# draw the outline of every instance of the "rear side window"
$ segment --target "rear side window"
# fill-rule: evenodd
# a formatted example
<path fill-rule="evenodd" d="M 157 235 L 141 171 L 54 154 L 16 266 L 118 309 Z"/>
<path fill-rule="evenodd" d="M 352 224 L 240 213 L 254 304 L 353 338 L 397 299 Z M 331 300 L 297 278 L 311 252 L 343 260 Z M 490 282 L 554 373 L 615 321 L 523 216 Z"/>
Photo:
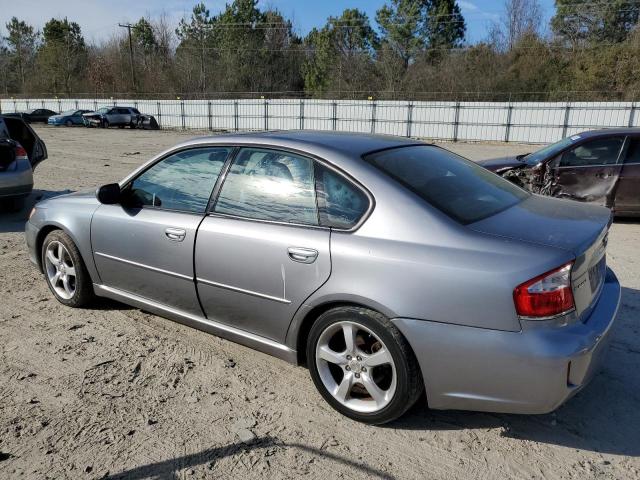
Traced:
<path fill-rule="evenodd" d="M 625 164 L 636 164 L 640 163 L 640 138 L 634 137 L 629 138 L 630 141 L 625 160 Z"/>
<path fill-rule="evenodd" d="M 491 216 L 516 204 L 528 197 L 528 193 L 499 176 L 472 162 L 444 149 L 433 146 L 424 145 L 391 149 L 366 155 L 365 159 L 439 210 L 460 223 L 469 224 Z"/>
<path fill-rule="evenodd" d="M 253 219 L 310 225 L 318 225 L 318 214 L 316 204 L 314 172 L 314 163 L 311 159 L 286 152 L 264 149 L 244 148 L 239 153 L 226 177 L 218 198 L 214 211 L 218 213 Z"/>
<path fill-rule="evenodd" d="M 318 164 L 316 171 L 318 183 L 318 202 L 321 224 L 328 227 L 344 229 L 350 229 L 358 223 L 369 207 L 369 200 L 363 191 L 341 175 L 326 167 Z"/>

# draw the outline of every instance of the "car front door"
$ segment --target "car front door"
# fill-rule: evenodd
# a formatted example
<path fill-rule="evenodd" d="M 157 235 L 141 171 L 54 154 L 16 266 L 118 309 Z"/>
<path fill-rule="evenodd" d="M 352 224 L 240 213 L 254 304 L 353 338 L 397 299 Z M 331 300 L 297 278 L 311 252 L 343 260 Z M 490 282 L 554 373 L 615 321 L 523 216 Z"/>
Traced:
<path fill-rule="evenodd" d="M 95 262 L 103 285 L 122 291 L 135 294 L 156 302 L 198 315 L 203 315 L 197 297 L 194 280 L 193 255 L 197 229 L 205 213 L 209 198 L 221 170 L 232 148 L 228 147 L 199 147 L 173 153 L 155 163 L 123 187 L 121 204 L 100 206 L 95 213 L 92 222 L 91 236 Z"/>
<path fill-rule="evenodd" d="M 564 152 L 561 156 L 555 168 L 555 177 L 554 196 L 603 205 L 611 208 L 613 204 L 615 189 L 621 169 L 621 160 L 625 139 L 624 135 L 588 140 Z"/>
<path fill-rule="evenodd" d="M 258 148 L 241 148 L 236 156 L 219 191 L 215 205 L 199 227 L 195 251 L 195 262 L 198 293 L 207 318 L 283 343 L 290 320 L 303 301 L 329 278 L 331 267 L 329 250 L 330 230 L 319 226 L 314 173 L 314 159 L 282 151 Z"/>
<path fill-rule="evenodd" d="M 107 122 L 112 126 L 117 125 L 119 122 L 119 109 L 117 108 L 111 108 L 105 115 Z"/>
<path fill-rule="evenodd" d="M 636 215 L 640 214 L 640 137 L 628 137 L 629 145 L 627 149 L 623 165 L 621 170 L 615 195 L 614 210 L 618 215 Z"/>

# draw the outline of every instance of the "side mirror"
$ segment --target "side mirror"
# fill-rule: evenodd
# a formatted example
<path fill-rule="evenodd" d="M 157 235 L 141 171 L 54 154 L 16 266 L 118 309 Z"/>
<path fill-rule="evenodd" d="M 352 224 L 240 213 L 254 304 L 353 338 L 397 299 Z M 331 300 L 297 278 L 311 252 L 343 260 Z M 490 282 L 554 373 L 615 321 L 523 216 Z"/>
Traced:
<path fill-rule="evenodd" d="M 100 203 L 108 205 L 115 204 L 119 203 L 121 199 L 121 191 L 119 183 L 113 183 L 111 184 L 107 184 L 100 187 L 99 188 L 96 193 L 96 196 Z"/>

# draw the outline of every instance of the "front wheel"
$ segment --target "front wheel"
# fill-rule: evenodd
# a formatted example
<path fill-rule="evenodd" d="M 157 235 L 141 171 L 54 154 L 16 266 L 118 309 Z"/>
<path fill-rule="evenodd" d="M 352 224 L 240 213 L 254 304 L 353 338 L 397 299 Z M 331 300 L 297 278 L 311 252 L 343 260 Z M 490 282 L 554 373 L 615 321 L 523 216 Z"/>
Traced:
<path fill-rule="evenodd" d="M 424 388 L 417 360 L 407 341 L 393 324 L 380 313 L 357 307 L 339 307 L 326 312 L 317 319 L 310 332 L 307 345 L 307 362 L 313 382 L 325 400 L 337 411 L 357 421 L 373 424 L 383 424 L 396 419 L 402 415 L 416 402 Z"/>
<path fill-rule="evenodd" d="M 63 304 L 72 307 L 82 307 L 90 303 L 93 298 L 92 282 L 79 251 L 71 238 L 65 233 L 59 230 L 55 230 L 47 235 L 43 243 L 41 254 L 42 258 L 42 264 L 48 286 L 58 301 Z"/>
<path fill-rule="evenodd" d="M 67 120 L 65 123 L 66 126 L 69 127 L 73 126 L 73 122 L 71 120 Z"/>

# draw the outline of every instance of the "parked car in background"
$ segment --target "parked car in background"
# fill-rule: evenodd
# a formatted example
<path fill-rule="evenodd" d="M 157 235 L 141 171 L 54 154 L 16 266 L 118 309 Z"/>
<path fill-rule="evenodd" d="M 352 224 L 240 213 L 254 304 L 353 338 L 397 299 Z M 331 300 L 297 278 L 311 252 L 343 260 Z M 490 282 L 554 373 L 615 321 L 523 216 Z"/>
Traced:
<path fill-rule="evenodd" d="M 145 114 L 140 114 L 138 118 L 138 122 L 136 128 L 150 130 L 158 130 L 160 127 L 155 117 L 151 115 Z"/>
<path fill-rule="evenodd" d="M 128 126 L 131 128 L 137 128 L 139 121 L 140 113 L 136 108 L 130 107 L 122 107 L 105 107 L 101 108 L 96 111 L 83 114 L 84 124 L 87 126 L 101 127 L 106 128 L 113 126 L 117 126 L 121 128 Z"/>
<path fill-rule="evenodd" d="M 117 184 L 104 185 L 97 190 L 61 196 L 37 204 L 27 224 L 26 235 L 30 258 L 41 270 L 53 296 L 62 304 L 76 308 L 90 304 L 94 295 L 116 299 L 308 367 L 316 387 L 330 405 L 347 416 L 367 423 L 384 423 L 399 417 L 425 392 L 432 409 L 463 409 L 517 413 L 545 413 L 553 410 L 585 386 L 600 366 L 620 300 L 620 286 L 605 257 L 611 212 L 605 208 L 531 194 L 470 161 L 433 145 L 397 137 L 310 131 L 280 132 L 194 138 L 162 153 Z"/>
<path fill-rule="evenodd" d="M 619 216 L 640 216 L 640 128 L 620 128 L 589 131 L 574 135 L 529 154 L 481 161 L 480 164 L 532 192 L 606 206 Z"/>
<path fill-rule="evenodd" d="M 54 111 L 47 109 L 41 108 L 39 109 L 34 109 L 21 112 L 7 113 L 2 115 L 6 117 L 18 117 L 22 119 L 28 123 L 47 123 L 48 119 L 52 116 L 58 114 Z"/>
<path fill-rule="evenodd" d="M 57 126 L 63 125 L 66 126 L 80 125 L 84 125 L 84 121 L 83 114 L 91 112 L 90 110 L 68 110 L 60 114 L 49 117 L 47 124 Z"/>
<path fill-rule="evenodd" d="M 20 118 L 0 116 L 0 203 L 5 205 L 9 204 L 10 209 L 19 210 L 23 206 L 25 198 L 29 195 L 33 188 L 33 171 L 39 163 L 47 158 L 47 152 L 45 144 L 35 133 L 32 128 Z"/>

